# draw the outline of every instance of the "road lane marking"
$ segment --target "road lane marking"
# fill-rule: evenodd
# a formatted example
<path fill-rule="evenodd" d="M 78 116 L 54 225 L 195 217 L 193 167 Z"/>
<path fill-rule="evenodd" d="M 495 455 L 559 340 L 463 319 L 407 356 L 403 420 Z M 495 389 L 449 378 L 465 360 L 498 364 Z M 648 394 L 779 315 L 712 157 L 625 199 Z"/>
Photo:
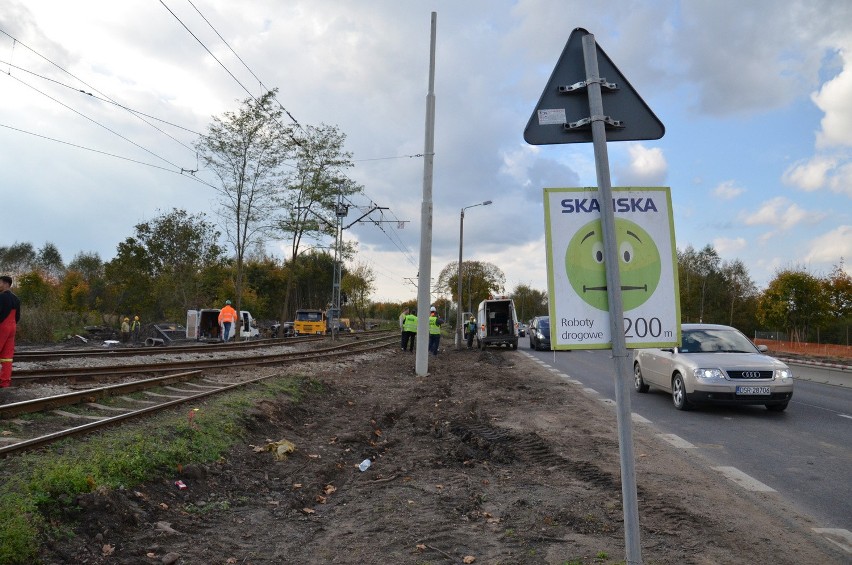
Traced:
<path fill-rule="evenodd" d="M 776 492 L 774 489 L 753 478 L 734 467 L 721 466 L 719 467 L 712 467 L 712 469 L 717 471 L 746 490 L 757 492 Z"/>
<path fill-rule="evenodd" d="M 852 415 L 840 414 L 839 415 L 839 416 L 845 418 L 852 419 Z"/>
<path fill-rule="evenodd" d="M 844 529 L 820 528 L 813 528 L 814 532 L 824 536 L 829 541 L 835 544 L 848 553 L 852 553 L 852 532 Z"/>
<path fill-rule="evenodd" d="M 674 434 L 658 434 L 658 438 L 659 437 L 673 446 L 679 448 L 686 449 L 690 449 L 697 447 L 686 440 Z"/>

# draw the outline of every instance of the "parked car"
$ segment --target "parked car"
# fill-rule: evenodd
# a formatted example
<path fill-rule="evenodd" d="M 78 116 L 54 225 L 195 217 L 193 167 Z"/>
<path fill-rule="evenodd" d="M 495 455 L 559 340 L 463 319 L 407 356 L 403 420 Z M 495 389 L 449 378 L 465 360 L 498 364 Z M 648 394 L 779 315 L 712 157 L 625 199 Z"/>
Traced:
<path fill-rule="evenodd" d="M 634 352 L 634 389 L 643 394 L 652 386 L 671 393 L 675 409 L 686 410 L 697 404 L 764 405 L 768 410 L 778 412 L 785 410 L 793 394 L 793 373 L 784 363 L 765 354 L 766 346 L 756 346 L 744 335 L 733 327 L 711 324 L 683 324 L 681 345 L 677 347 L 656 349 L 639 349 Z"/>
<path fill-rule="evenodd" d="M 529 338 L 530 348 L 535 350 L 544 349 L 550 350 L 550 329 L 549 316 L 539 316 L 532 319 L 528 330 Z"/>
<path fill-rule="evenodd" d="M 518 336 L 521 337 L 525 337 L 527 333 L 527 325 L 523 323 L 519 323 L 518 326 Z"/>

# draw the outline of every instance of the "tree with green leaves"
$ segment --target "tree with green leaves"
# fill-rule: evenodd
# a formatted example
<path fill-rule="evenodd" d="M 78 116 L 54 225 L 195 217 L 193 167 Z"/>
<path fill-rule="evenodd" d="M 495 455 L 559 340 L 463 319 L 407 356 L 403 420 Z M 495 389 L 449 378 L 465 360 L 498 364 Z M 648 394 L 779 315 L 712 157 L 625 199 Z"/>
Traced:
<path fill-rule="evenodd" d="M 441 294 L 445 292 L 464 310 L 469 308 L 473 312 L 481 301 L 487 299 L 490 295 L 503 294 L 505 287 L 505 275 L 501 269 L 495 265 L 487 262 L 477 261 L 462 261 L 462 295 L 460 301 L 458 295 L 458 262 L 452 262 L 446 265 L 440 273 L 435 286 Z"/>
<path fill-rule="evenodd" d="M 803 269 L 789 269 L 778 271 L 758 300 L 757 317 L 760 323 L 787 331 L 794 340 L 807 340 L 808 329 L 812 326 L 818 326 L 827 314 L 828 304 L 823 286 L 818 278 Z"/>
<path fill-rule="evenodd" d="M 347 171 L 353 167 L 352 154 L 345 150 L 346 135 L 335 126 L 322 124 L 318 126 L 307 126 L 299 132 L 298 143 L 294 145 L 292 156 L 295 165 L 286 174 L 283 187 L 278 196 L 279 213 L 276 227 L 280 237 L 290 241 L 290 262 L 295 264 L 307 241 L 313 242 L 314 247 L 333 248 L 337 243 L 337 230 L 340 221 L 345 224 L 349 206 L 347 197 L 361 193 L 364 188 L 347 176 Z M 295 280 L 289 279 L 281 316 L 286 318 L 291 312 L 291 301 Z M 345 243 L 340 250 L 341 260 L 353 256 L 353 247 Z M 327 245 L 320 245 L 323 239 L 327 241 Z"/>
<path fill-rule="evenodd" d="M 19 243 L 17 242 L 9 246 L 0 246 L 0 270 L 13 276 L 32 271 L 37 267 L 37 254 L 35 249 L 31 243 L 27 242 Z"/>
<path fill-rule="evenodd" d="M 738 327 L 743 330 L 755 329 L 746 327 L 748 321 L 742 316 L 735 316 L 752 310 L 749 306 L 754 304 L 757 294 L 757 287 L 750 277 L 747 267 L 740 259 L 732 261 L 724 261 L 721 266 L 719 274 L 723 283 L 721 287 L 724 293 L 724 297 L 728 304 L 728 317 L 727 324 Z M 753 320 L 753 315 L 748 317 Z M 736 318 L 739 323 L 734 323 Z"/>
<path fill-rule="evenodd" d="M 548 312 L 548 296 L 546 292 L 534 289 L 527 285 L 519 283 L 511 293 L 519 320 L 523 322 L 539 315 L 546 315 Z"/>
<path fill-rule="evenodd" d="M 276 88 L 257 98 L 251 97 L 244 100 L 236 112 L 225 112 L 221 117 L 214 117 L 205 134 L 201 135 L 195 146 L 203 163 L 218 179 L 214 188 L 218 195 L 225 236 L 234 250 L 235 264 L 234 284 L 235 290 L 235 309 L 240 310 L 244 276 L 243 267 L 246 252 L 259 241 L 263 240 L 271 227 L 277 207 L 277 196 L 283 177 L 283 168 L 290 156 L 294 141 L 292 126 L 286 126 L 281 123 L 283 111 L 275 104 Z"/>
<path fill-rule="evenodd" d="M 347 297 L 347 306 L 354 311 L 359 320 L 361 328 L 366 328 L 366 320 L 368 308 L 370 304 L 370 295 L 375 291 L 375 275 L 372 270 L 367 264 L 361 263 L 346 272 L 341 281 L 341 290 Z"/>
<path fill-rule="evenodd" d="M 168 213 L 162 213 L 152 220 L 135 225 L 135 235 L 119 243 L 117 256 L 106 265 L 106 277 L 117 294 L 116 310 L 123 313 L 140 312 L 151 318 L 182 316 L 187 308 L 208 306 L 211 301 L 219 299 L 220 280 L 215 281 L 214 286 L 205 285 L 204 271 L 222 265 L 224 258 L 224 251 L 218 242 L 220 234 L 202 213 L 192 215 L 183 210 L 175 209 Z"/>

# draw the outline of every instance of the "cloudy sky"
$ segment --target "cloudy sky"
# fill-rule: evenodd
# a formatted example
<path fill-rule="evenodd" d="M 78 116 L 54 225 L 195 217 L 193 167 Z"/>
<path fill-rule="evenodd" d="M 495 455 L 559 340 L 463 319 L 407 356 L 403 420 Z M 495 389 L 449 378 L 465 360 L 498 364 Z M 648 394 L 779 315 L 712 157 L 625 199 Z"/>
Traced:
<path fill-rule="evenodd" d="M 596 186 L 592 144 L 532 146 L 523 141 L 523 131 L 573 27 L 585 27 L 666 126 L 662 140 L 609 143 L 608 148 L 613 186 L 671 186 L 677 247 L 713 245 L 724 260 L 741 259 L 761 289 L 781 267 L 802 267 L 822 277 L 843 259 L 849 273 L 852 265 L 852 3 L 834 0 L 616 0 L 605 2 L 570 0 L 366 0 L 358 2 L 339 0 L 79 0 L 5 0 L 0 7 L 0 245 L 56 243 L 67 263 L 79 252 L 95 252 L 108 261 L 136 224 L 175 208 L 212 214 L 217 204 L 213 190 L 179 171 L 198 168 L 192 144 L 214 116 L 237 108 L 239 101 L 262 91 L 261 85 L 279 88 L 278 100 L 299 123 L 339 125 L 356 162 L 350 175 L 366 188 L 355 204 L 387 206 L 382 227 L 359 223 L 346 231 L 346 238 L 359 243 L 359 257 L 376 272 L 376 299 L 413 299 L 419 262 L 424 140 L 431 11 L 437 12 L 436 101 L 432 278 L 458 257 L 460 208 L 491 199 L 495 204 L 465 211 L 464 258 L 493 262 L 505 271 L 508 291 L 520 283 L 546 290 L 542 188 Z M 144 121 L 121 107 L 147 115 Z M 213 182 L 203 169 L 196 176 Z"/>

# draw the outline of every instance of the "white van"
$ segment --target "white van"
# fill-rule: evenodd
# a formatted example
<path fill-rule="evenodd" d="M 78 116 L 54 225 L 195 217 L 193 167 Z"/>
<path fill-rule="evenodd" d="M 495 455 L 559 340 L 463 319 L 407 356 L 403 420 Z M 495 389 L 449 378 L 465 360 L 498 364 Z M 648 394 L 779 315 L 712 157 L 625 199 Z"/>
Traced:
<path fill-rule="evenodd" d="M 483 349 L 489 345 L 506 345 L 516 350 L 518 342 L 518 321 L 513 300 L 504 296 L 486 299 L 479 304 L 477 320 L 478 324 L 477 331 L 477 343 L 479 348 Z"/>
<path fill-rule="evenodd" d="M 186 335 L 187 339 L 221 341 L 224 334 L 224 327 L 217 321 L 221 309 L 216 308 L 212 309 L 187 310 Z M 249 311 L 241 310 L 239 319 L 229 336 L 229 341 L 236 338 L 247 339 L 260 336 L 260 332 L 256 322 Z"/>

